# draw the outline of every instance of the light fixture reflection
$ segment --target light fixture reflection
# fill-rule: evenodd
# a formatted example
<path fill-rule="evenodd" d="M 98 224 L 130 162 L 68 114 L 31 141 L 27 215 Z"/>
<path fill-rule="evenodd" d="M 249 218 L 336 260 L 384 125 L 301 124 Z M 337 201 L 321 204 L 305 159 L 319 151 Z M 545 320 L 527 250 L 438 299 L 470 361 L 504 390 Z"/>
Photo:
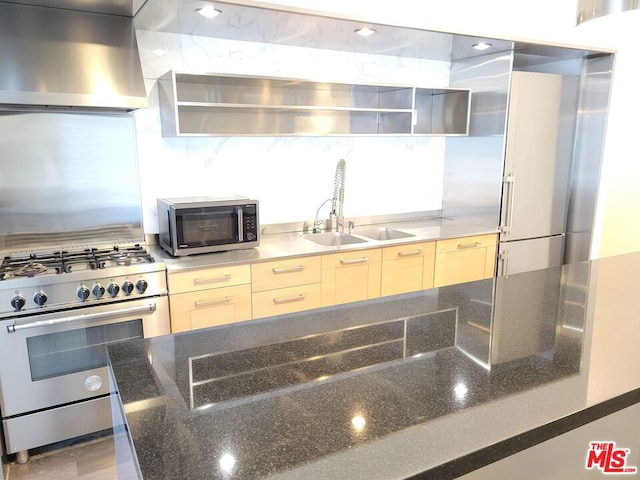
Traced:
<path fill-rule="evenodd" d="M 367 27 L 363 27 L 355 30 L 353 31 L 358 35 L 364 37 L 368 37 L 376 33 L 376 30 L 372 28 Z"/>
<path fill-rule="evenodd" d="M 232 455 L 228 453 L 225 453 L 219 460 L 219 465 L 221 470 L 226 473 L 231 473 L 234 467 L 236 462 L 236 458 Z"/>
<path fill-rule="evenodd" d="M 456 400 L 463 400 L 466 396 L 468 392 L 468 388 L 467 387 L 464 383 L 460 382 L 454 387 L 454 392 Z"/>
<path fill-rule="evenodd" d="M 366 424 L 366 419 L 361 415 L 356 415 L 351 419 L 351 423 L 354 429 L 358 432 L 360 432 L 365 428 Z"/>
<path fill-rule="evenodd" d="M 483 42 L 478 42 L 480 43 L 473 44 L 472 47 L 477 50 L 481 50 L 480 51 L 488 49 L 492 47 L 492 45 L 491 43 Z"/>
<path fill-rule="evenodd" d="M 196 9 L 196 12 L 203 16 L 207 18 L 214 18 L 221 14 L 223 12 L 220 10 L 215 8 L 211 5 L 207 5 L 207 6 L 200 8 Z"/>

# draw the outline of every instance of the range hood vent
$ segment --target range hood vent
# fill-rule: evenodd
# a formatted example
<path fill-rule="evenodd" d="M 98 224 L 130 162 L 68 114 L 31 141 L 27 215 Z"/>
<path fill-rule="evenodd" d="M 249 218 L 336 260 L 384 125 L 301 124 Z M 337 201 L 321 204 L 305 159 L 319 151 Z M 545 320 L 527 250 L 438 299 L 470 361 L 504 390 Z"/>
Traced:
<path fill-rule="evenodd" d="M 0 2 L 0 110 L 36 109 L 59 110 L 79 109 L 84 110 L 132 110 L 148 106 L 132 17 Z"/>

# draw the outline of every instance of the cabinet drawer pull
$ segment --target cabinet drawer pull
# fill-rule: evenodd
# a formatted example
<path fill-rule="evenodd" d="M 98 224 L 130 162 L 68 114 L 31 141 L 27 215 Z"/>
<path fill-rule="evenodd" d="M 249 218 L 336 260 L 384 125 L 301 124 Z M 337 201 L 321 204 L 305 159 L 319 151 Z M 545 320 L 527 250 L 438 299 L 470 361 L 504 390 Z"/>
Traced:
<path fill-rule="evenodd" d="M 231 302 L 232 298 L 231 296 L 228 296 L 221 299 L 210 301 L 200 302 L 202 301 L 196 301 L 194 302 L 195 308 L 200 308 L 212 306 L 219 305 Z"/>
<path fill-rule="evenodd" d="M 349 260 L 345 260 L 341 259 L 340 262 L 343 265 L 349 265 L 363 263 L 368 261 L 370 257 L 363 257 L 361 258 L 353 259 Z"/>
<path fill-rule="evenodd" d="M 231 276 L 231 274 L 226 274 L 224 275 L 219 277 L 205 278 L 197 278 L 193 280 L 194 285 L 200 285 L 212 283 L 216 283 L 230 280 Z"/>
<path fill-rule="evenodd" d="M 406 252 L 398 252 L 398 256 L 403 257 L 420 255 L 423 251 L 422 249 L 418 249 L 418 250 Z"/>
<path fill-rule="evenodd" d="M 287 268 L 272 268 L 272 272 L 275 274 L 293 273 L 301 271 L 303 271 L 305 267 L 304 265 L 298 265 L 297 267 Z"/>
<path fill-rule="evenodd" d="M 281 304 L 294 302 L 301 301 L 305 299 L 305 295 L 303 294 L 293 296 L 289 297 L 277 298 L 273 298 L 273 303 L 277 305 L 277 304 Z"/>
<path fill-rule="evenodd" d="M 457 247 L 457 249 L 464 249 L 475 248 L 482 245 L 482 243 L 480 242 L 475 242 L 471 243 L 463 244 L 458 244 Z"/>

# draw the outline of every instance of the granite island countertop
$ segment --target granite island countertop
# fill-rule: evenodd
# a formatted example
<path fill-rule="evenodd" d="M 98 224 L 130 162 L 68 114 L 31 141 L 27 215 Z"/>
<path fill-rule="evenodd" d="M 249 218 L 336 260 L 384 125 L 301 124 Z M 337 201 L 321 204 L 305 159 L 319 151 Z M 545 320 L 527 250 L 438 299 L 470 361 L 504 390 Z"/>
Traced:
<path fill-rule="evenodd" d="M 112 372 L 120 396 L 113 396 L 116 415 L 123 410 L 127 426 L 119 435 L 129 447 L 119 449 L 125 466 L 128 452 L 140 478 L 150 479 L 261 478 L 301 479 L 320 478 L 350 479 L 423 478 L 452 478 L 640 401 L 640 324 L 637 320 L 640 253 L 572 265 L 547 272 L 532 272 L 358 303 L 144 340 L 133 340 L 109 346 Z M 491 365 L 491 328 L 492 309 L 528 308 L 494 298 L 493 291 L 502 282 L 516 282 L 521 288 L 543 292 L 548 318 L 540 319 L 540 334 L 547 336 L 539 351 Z M 561 279 L 553 293 L 546 282 L 549 278 Z"/>

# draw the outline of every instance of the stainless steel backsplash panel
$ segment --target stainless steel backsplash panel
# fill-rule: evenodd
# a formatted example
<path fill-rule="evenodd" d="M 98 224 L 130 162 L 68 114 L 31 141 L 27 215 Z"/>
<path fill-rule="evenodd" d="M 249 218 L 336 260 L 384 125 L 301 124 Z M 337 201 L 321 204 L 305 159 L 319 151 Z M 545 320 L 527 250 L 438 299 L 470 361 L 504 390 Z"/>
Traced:
<path fill-rule="evenodd" d="M 135 126 L 132 114 L 99 114 L 20 113 L 0 115 L 0 252 L 23 252 L 85 246 L 106 246 L 144 242 L 136 148 Z"/>

